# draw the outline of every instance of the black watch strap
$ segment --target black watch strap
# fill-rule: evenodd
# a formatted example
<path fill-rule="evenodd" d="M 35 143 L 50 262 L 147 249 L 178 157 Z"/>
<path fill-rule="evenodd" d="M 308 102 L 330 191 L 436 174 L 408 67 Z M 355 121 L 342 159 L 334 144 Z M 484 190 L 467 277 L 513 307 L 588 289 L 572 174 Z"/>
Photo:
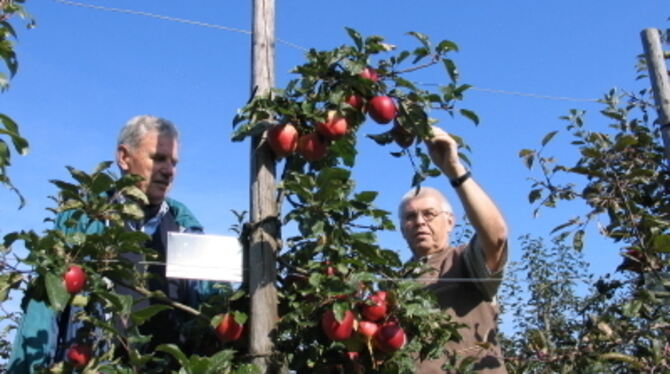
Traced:
<path fill-rule="evenodd" d="M 472 172 L 468 171 L 466 173 L 454 179 L 450 179 L 450 183 L 452 187 L 457 188 L 462 185 L 465 181 L 471 177 L 471 173 Z"/>

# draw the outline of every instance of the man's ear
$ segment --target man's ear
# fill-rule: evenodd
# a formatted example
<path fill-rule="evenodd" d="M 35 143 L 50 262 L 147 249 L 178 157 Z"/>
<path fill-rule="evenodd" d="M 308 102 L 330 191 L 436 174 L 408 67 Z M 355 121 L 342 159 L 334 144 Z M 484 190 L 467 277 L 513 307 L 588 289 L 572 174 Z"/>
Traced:
<path fill-rule="evenodd" d="M 447 233 L 451 233 L 454 228 L 456 221 L 455 217 L 453 213 L 448 212 L 448 213 L 444 214 L 446 215 L 447 229 Z"/>
<path fill-rule="evenodd" d="M 123 172 L 127 172 L 128 171 L 130 167 L 129 163 L 130 155 L 130 151 L 126 145 L 118 145 L 116 153 L 116 158 L 118 166 Z"/>

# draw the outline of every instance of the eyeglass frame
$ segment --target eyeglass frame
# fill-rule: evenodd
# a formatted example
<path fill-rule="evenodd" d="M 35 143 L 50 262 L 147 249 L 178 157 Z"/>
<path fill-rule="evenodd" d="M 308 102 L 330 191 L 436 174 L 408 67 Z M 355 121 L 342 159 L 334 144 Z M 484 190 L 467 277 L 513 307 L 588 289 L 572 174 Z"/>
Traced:
<path fill-rule="evenodd" d="M 420 215 L 426 223 L 429 223 L 436 219 L 440 214 L 445 213 L 451 214 L 452 212 L 446 210 L 436 211 L 432 209 L 427 209 L 423 211 L 419 211 L 407 212 L 413 215 L 410 215 L 404 212 L 402 219 L 404 224 L 412 223 L 416 223 Z"/>

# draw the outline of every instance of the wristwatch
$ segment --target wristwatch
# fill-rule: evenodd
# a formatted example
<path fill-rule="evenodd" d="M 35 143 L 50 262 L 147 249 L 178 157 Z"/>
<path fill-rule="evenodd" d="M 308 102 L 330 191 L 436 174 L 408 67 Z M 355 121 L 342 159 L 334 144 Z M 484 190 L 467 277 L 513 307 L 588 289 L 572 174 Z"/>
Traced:
<path fill-rule="evenodd" d="M 452 187 L 457 188 L 462 185 L 465 181 L 471 177 L 471 172 L 468 170 L 467 172 L 460 176 L 454 179 L 450 179 L 450 183 Z"/>

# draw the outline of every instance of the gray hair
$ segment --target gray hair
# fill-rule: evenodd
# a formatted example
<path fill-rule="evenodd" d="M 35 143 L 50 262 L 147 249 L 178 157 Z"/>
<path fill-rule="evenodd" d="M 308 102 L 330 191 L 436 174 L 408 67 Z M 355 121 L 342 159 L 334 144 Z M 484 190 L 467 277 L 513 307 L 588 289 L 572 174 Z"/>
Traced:
<path fill-rule="evenodd" d="M 158 132 L 159 136 L 166 135 L 178 139 L 178 131 L 173 123 L 165 119 L 149 115 L 141 115 L 131 118 L 122 128 L 118 138 L 117 145 L 125 145 L 132 149 L 137 148 L 142 138 L 148 133 L 154 131 Z"/>
<path fill-rule="evenodd" d="M 444 195 L 438 190 L 434 188 L 422 186 L 417 188 L 413 188 L 404 194 L 399 205 L 398 210 L 398 214 L 401 224 L 404 222 L 404 214 L 403 216 L 405 205 L 411 200 L 417 198 L 424 197 L 429 195 L 434 196 L 440 201 L 442 211 L 453 213 L 453 210 L 450 204 Z"/>

